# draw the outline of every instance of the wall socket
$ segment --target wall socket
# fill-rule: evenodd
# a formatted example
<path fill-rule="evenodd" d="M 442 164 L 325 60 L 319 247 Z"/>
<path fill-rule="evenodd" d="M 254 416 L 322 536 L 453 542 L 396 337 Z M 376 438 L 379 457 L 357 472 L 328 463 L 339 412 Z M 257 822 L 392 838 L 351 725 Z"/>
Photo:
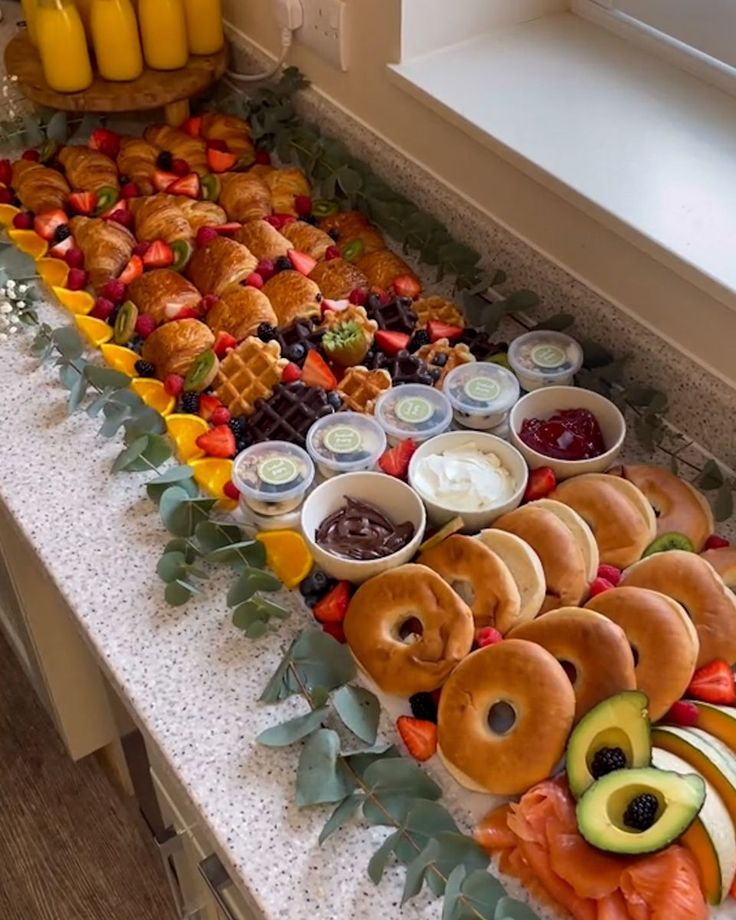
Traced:
<path fill-rule="evenodd" d="M 348 68 L 346 13 L 347 3 L 343 0 L 301 0 L 303 11 L 303 25 L 295 34 L 296 41 L 305 46 L 310 48 L 338 68 L 345 72 Z"/>

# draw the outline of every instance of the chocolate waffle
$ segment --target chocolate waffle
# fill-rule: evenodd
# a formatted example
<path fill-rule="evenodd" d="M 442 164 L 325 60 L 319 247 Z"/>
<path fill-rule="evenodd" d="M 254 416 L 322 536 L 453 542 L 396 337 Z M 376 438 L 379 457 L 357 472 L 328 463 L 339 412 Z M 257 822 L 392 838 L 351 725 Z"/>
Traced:
<path fill-rule="evenodd" d="M 308 386 L 298 381 L 290 384 L 279 383 L 274 387 L 272 395 L 266 399 L 257 399 L 255 406 L 255 410 L 249 421 L 248 430 L 254 442 L 274 440 L 285 440 L 304 448 L 306 443 L 306 434 L 313 423 L 318 419 L 335 411 L 324 389 Z"/>
<path fill-rule="evenodd" d="M 462 364 L 470 363 L 476 361 L 466 344 L 461 343 L 454 346 L 450 345 L 448 339 L 444 338 L 422 347 L 417 351 L 416 356 L 426 362 L 430 369 L 439 368 L 440 373 L 435 383 L 435 387 L 441 387 L 447 374 L 452 370 Z"/>
<path fill-rule="evenodd" d="M 388 304 L 382 305 L 378 295 L 372 294 L 367 297 L 365 307 L 368 318 L 376 322 L 380 330 L 401 332 L 411 334 L 417 323 L 417 316 L 412 306 L 412 301 L 408 298 L 393 298 Z"/>
<path fill-rule="evenodd" d="M 374 409 L 375 402 L 380 393 L 390 388 L 392 384 L 391 378 L 385 370 L 370 370 L 364 366 L 350 367 L 339 382 L 337 391 L 341 398 L 346 409 L 357 412 L 372 414 Z"/>
<path fill-rule="evenodd" d="M 479 361 L 483 361 L 500 352 L 506 352 L 508 348 L 507 344 L 502 342 L 494 342 L 487 332 L 469 327 L 465 327 L 459 341 L 462 343 L 467 344 L 472 355 Z"/>
<path fill-rule="evenodd" d="M 310 319 L 299 319 L 286 326 L 281 327 L 276 330 L 274 338 L 280 345 L 282 355 L 289 360 L 301 366 L 306 358 L 308 351 L 319 347 L 324 330 L 318 330 L 315 323 Z M 304 354 L 298 359 L 290 349 L 296 345 L 304 345 Z"/>
<path fill-rule="evenodd" d="M 265 343 L 254 337 L 248 337 L 236 348 L 230 351 L 220 364 L 214 387 L 214 393 L 233 415 L 251 415 L 256 400 L 269 396 L 280 379 L 284 368 L 289 361 L 281 357 L 281 348 L 275 340 Z"/>
<path fill-rule="evenodd" d="M 403 350 L 395 356 L 390 356 L 379 351 L 375 354 L 374 363 L 374 368 L 387 370 L 391 377 L 394 386 L 412 383 L 417 383 L 432 386 L 439 377 L 441 372 L 439 368 L 432 369 L 420 358 Z"/>

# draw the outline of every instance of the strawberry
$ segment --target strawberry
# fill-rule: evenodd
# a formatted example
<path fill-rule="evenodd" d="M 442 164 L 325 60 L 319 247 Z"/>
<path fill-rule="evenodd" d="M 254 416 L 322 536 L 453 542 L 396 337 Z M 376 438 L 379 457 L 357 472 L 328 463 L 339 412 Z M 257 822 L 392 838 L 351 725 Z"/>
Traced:
<path fill-rule="evenodd" d="M 205 393 L 200 396 L 199 405 L 199 415 L 206 420 L 210 421 L 215 410 L 222 406 L 222 402 L 214 395 Z"/>
<path fill-rule="evenodd" d="M 260 274 L 256 272 L 252 272 L 245 280 L 245 285 L 257 288 L 258 289 L 262 288 L 264 284 L 264 280 Z"/>
<path fill-rule="evenodd" d="M 271 156 L 269 152 L 265 150 L 258 150 L 255 154 L 255 163 L 261 165 L 271 165 Z"/>
<path fill-rule="evenodd" d="M 172 184 L 177 181 L 178 177 L 174 173 L 156 169 L 153 174 L 152 180 L 155 188 L 158 192 L 166 192 Z"/>
<path fill-rule="evenodd" d="M 12 162 L 8 159 L 2 159 L 0 162 L 0 182 L 4 185 L 9 186 L 12 182 Z"/>
<path fill-rule="evenodd" d="M 211 171 L 215 173 L 224 173 L 231 169 L 237 163 L 237 158 L 234 154 L 216 149 L 210 145 L 207 151 L 207 162 Z"/>
<path fill-rule="evenodd" d="M 300 272 L 307 277 L 317 265 L 317 261 L 310 255 L 296 250 L 289 250 L 287 255 L 295 270 Z"/>
<path fill-rule="evenodd" d="M 219 425 L 212 428 L 198 437 L 196 441 L 197 446 L 209 456 L 225 459 L 232 458 L 236 452 L 236 442 L 234 434 L 228 425 Z"/>
<path fill-rule="evenodd" d="M 687 696 L 710 703 L 726 705 L 730 705 L 736 702 L 736 692 L 733 673 L 729 664 L 722 660 L 714 660 L 696 670 L 686 692 Z"/>
<path fill-rule="evenodd" d="M 135 327 L 135 332 L 140 338 L 145 339 L 156 329 L 157 325 L 155 318 L 150 313 L 140 313 L 137 319 Z"/>
<path fill-rule="evenodd" d="M 394 278 L 392 286 L 396 294 L 401 297 L 408 297 L 415 300 L 422 292 L 422 286 L 416 277 L 409 275 L 403 275 Z"/>
<path fill-rule="evenodd" d="M 484 648 L 488 646 L 497 644 L 503 641 L 503 636 L 498 630 L 489 626 L 480 628 L 475 631 L 475 646 L 478 648 Z"/>
<path fill-rule="evenodd" d="M 16 215 L 13 220 L 13 228 L 27 230 L 33 228 L 33 219 L 32 213 L 24 211 Z"/>
<path fill-rule="evenodd" d="M 360 306 L 365 305 L 368 297 L 368 291 L 363 288 L 357 288 L 350 292 L 348 299 L 351 304 Z"/>
<path fill-rule="evenodd" d="M 530 471 L 528 482 L 523 499 L 526 502 L 532 501 L 543 498 L 552 492 L 555 488 L 557 483 L 555 474 L 551 468 L 547 467 L 541 467 Z"/>
<path fill-rule="evenodd" d="M 615 585 L 603 577 L 597 577 L 589 584 L 589 597 L 592 598 L 607 591 L 615 588 Z"/>
<path fill-rule="evenodd" d="M 206 315 L 219 301 L 218 295 L 210 294 L 206 294 L 202 299 L 199 305 L 199 309 L 202 315 Z"/>
<path fill-rule="evenodd" d="M 664 721 L 683 727 L 693 727 L 697 725 L 699 714 L 698 709 L 696 704 L 685 700 L 679 700 L 674 703 L 664 717 Z"/>
<path fill-rule="evenodd" d="M 191 170 L 188 163 L 183 158 L 175 158 L 172 163 L 172 172 L 179 177 L 184 177 L 190 174 Z"/>
<path fill-rule="evenodd" d="M 132 231 L 135 223 L 134 215 L 126 207 L 116 206 L 110 215 L 104 218 L 119 224 L 127 229 Z"/>
<path fill-rule="evenodd" d="M 175 374 L 168 374 L 164 381 L 164 387 L 167 393 L 172 396 L 177 397 L 180 395 L 183 389 L 184 379 L 182 376 Z"/>
<path fill-rule="evenodd" d="M 229 235 L 234 233 L 241 229 L 242 224 L 237 222 L 229 222 L 229 223 L 217 225 L 213 228 L 217 231 L 218 235 Z"/>
<path fill-rule="evenodd" d="M 304 195 L 297 195 L 294 200 L 294 209 L 299 217 L 311 215 L 313 205 L 311 197 Z"/>
<path fill-rule="evenodd" d="M 0 204 L 12 204 L 15 197 L 12 188 L 6 187 L 2 186 L 4 187 L 0 187 Z"/>
<path fill-rule="evenodd" d="M 110 300 L 104 297 L 98 297 L 92 310 L 89 315 L 97 319 L 106 320 L 115 312 L 115 304 Z"/>
<path fill-rule="evenodd" d="M 131 181 L 123 185 L 120 190 L 121 199 L 126 200 L 140 196 L 140 190 L 137 184 Z"/>
<path fill-rule="evenodd" d="M 65 257 L 65 261 L 70 268 L 84 268 L 85 262 L 85 256 L 83 251 L 75 246 L 67 250 Z"/>
<path fill-rule="evenodd" d="M 143 263 L 140 256 L 132 255 L 128 263 L 119 276 L 117 280 L 126 286 L 134 281 L 143 274 Z"/>
<path fill-rule="evenodd" d="M 226 426 L 230 421 L 232 416 L 229 409 L 223 405 L 219 405 L 212 413 L 211 418 L 211 423 L 216 426 L 225 424 Z"/>
<path fill-rule="evenodd" d="M 195 240 L 196 246 L 200 248 L 207 246 L 220 235 L 215 228 L 206 226 L 198 229 Z"/>
<path fill-rule="evenodd" d="M 167 319 L 175 320 L 179 320 L 192 318 L 199 319 L 201 315 L 198 309 L 187 306 L 167 305 L 165 312 Z"/>
<path fill-rule="evenodd" d="M 67 277 L 66 286 L 67 289 L 73 291 L 81 290 L 85 288 L 87 284 L 87 274 L 84 270 L 77 268 L 70 269 Z"/>
<path fill-rule="evenodd" d="M 346 581 L 339 581 L 332 589 L 319 600 L 313 608 L 314 617 L 321 623 L 342 623 L 345 617 L 351 597 L 351 584 Z"/>
<path fill-rule="evenodd" d="M 407 347 L 411 337 L 405 333 L 393 331 L 378 330 L 375 335 L 375 342 L 378 348 L 389 355 L 394 356 Z"/>
<path fill-rule="evenodd" d="M 75 242 L 73 236 L 68 236 L 60 242 L 53 245 L 49 250 L 49 255 L 55 258 L 58 258 L 65 261 L 69 252 L 75 248 Z"/>
<path fill-rule="evenodd" d="M 707 539 L 704 545 L 704 549 L 708 550 L 724 548 L 731 546 L 730 541 L 713 533 Z"/>
<path fill-rule="evenodd" d="M 438 321 L 431 320 L 427 324 L 427 331 L 432 342 L 436 342 L 440 339 L 447 339 L 451 342 L 456 339 L 460 338 L 463 332 L 463 328 L 458 326 L 448 324 Z"/>
<path fill-rule="evenodd" d="M 32 162 L 39 162 L 40 158 L 40 154 L 39 151 L 32 149 L 28 149 L 21 154 L 21 159 Z"/>
<path fill-rule="evenodd" d="M 282 382 L 286 384 L 301 380 L 302 374 L 301 368 L 296 364 L 292 362 L 286 365 L 282 373 Z"/>
<path fill-rule="evenodd" d="M 382 471 L 388 475 L 401 479 L 405 479 L 408 473 L 409 463 L 413 455 L 417 448 L 417 444 L 412 439 L 406 439 L 388 450 L 379 458 L 378 463 Z"/>
<path fill-rule="evenodd" d="M 325 252 L 325 261 L 329 261 L 339 259 L 342 257 L 342 253 L 338 247 L 333 245 L 328 247 Z"/>
<path fill-rule="evenodd" d="M 320 387 L 326 390 L 334 390 L 337 384 L 337 381 L 330 367 L 316 350 L 310 350 L 303 367 L 302 380 L 307 386 Z"/>
<path fill-rule="evenodd" d="M 324 632 L 332 636 L 337 641 L 342 644 L 346 644 L 347 641 L 342 623 L 323 623 L 322 628 Z"/>
<path fill-rule="evenodd" d="M 255 270 L 260 275 L 264 282 L 269 280 L 275 273 L 275 265 L 273 260 L 265 259 L 259 262 Z"/>
<path fill-rule="evenodd" d="M 89 145 L 91 148 L 105 154 L 113 159 L 117 158 L 120 148 L 121 138 L 117 133 L 105 128 L 98 128 L 93 131 L 90 136 Z"/>
<path fill-rule="evenodd" d="M 437 725 L 429 721 L 416 719 L 409 716 L 400 716 L 396 723 L 397 729 L 409 753 L 416 761 L 423 762 L 429 760 L 435 753 L 437 749 Z"/>
<path fill-rule="evenodd" d="M 182 131 L 190 136 L 195 138 L 201 136 L 202 124 L 202 116 L 191 116 L 185 120 L 180 127 Z"/>
<path fill-rule="evenodd" d="M 221 330 L 217 334 L 215 342 L 213 346 L 213 350 L 218 358 L 223 358 L 227 352 L 236 347 L 238 343 L 236 338 L 226 332 Z"/>
<path fill-rule="evenodd" d="M 97 197 L 96 192 L 88 191 L 86 192 L 75 192 L 69 195 L 68 199 L 68 203 L 78 214 L 85 215 L 90 215 L 97 209 Z"/>
<path fill-rule="evenodd" d="M 124 282 L 117 280 L 112 280 L 105 283 L 101 291 L 101 296 L 116 305 L 122 303 L 125 298 L 126 291 Z"/>
<path fill-rule="evenodd" d="M 223 492 L 226 497 L 231 500 L 238 501 L 240 496 L 240 492 L 230 479 L 223 487 Z"/>
<path fill-rule="evenodd" d="M 34 231 L 45 240 L 50 241 L 54 238 L 55 233 L 58 227 L 69 223 L 69 218 L 63 210 L 59 209 L 55 209 L 44 213 L 35 217 L 34 224 Z"/>
<path fill-rule="evenodd" d="M 166 268 L 174 262 L 174 254 L 169 244 L 162 240 L 157 240 L 152 242 L 145 253 L 142 257 L 143 265 L 147 268 Z"/>
<path fill-rule="evenodd" d="M 137 255 L 142 258 L 146 255 L 152 244 L 146 241 L 143 241 L 136 244 L 131 253 Z"/>
<path fill-rule="evenodd" d="M 605 564 L 600 564 L 597 571 L 597 576 L 608 581 L 611 585 L 615 587 L 619 584 L 622 574 L 621 570 L 614 566 Z"/>
<path fill-rule="evenodd" d="M 199 176 L 195 173 L 190 173 L 175 180 L 166 190 L 168 194 L 179 195 L 195 199 L 199 198 L 200 188 L 200 181 Z"/>
<path fill-rule="evenodd" d="M 208 138 L 206 141 L 206 145 L 208 149 L 225 153 L 229 152 L 228 146 L 224 139 L 214 138 Z"/>
<path fill-rule="evenodd" d="M 294 216 L 286 214 L 273 214 L 263 218 L 268 222 L 278 230 L 280 230 L 297 219 Z"/>

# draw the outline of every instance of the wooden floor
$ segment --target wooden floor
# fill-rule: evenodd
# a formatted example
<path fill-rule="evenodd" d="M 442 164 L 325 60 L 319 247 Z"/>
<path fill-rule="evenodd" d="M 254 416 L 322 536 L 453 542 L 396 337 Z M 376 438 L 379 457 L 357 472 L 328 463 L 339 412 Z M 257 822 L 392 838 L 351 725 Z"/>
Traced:
<path fill-rule="evenodd" d="M 163 870 L 138 814 L 118 793 L 94 758 L 75 764 L 68 757 L 44 709 L 40 706 L 15 658 L 0 633 L 0 919 L 5 920 L 174 920 Z"/>

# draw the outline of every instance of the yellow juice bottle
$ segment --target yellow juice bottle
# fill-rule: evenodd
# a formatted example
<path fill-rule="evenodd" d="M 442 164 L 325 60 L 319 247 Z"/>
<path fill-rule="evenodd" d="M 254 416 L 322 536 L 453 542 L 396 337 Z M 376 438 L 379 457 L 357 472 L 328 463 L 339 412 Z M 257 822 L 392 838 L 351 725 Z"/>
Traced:
<path fill-rule="evenodd" d="M 72 0 L 38 0 L 36 23 L 37 40 L 45 78 L 50 87 L 58 92 L 78 92 L 90 87 L 93 77 L 84 28 L 79 13 Z"/>
<path fill-rule="evenodd" d="M 138 78 L 143 70 L 143 60 L 136 16 L 129 0 L 93 0 L 90 19 L 91 33 L 99 73 L 105 79 L 112 81 L 129 81 Z"/>
<path fill-rule="evenodd" d="M 21 0 L 23 15 L 26 24 L 28 36 L 33 44 L 37 44 L 36 24 L 37 6 L 37 0 Z"/>
<path fill-rule="evenodd" d="M 182 0 L 138 0 L 138 14 L 145 61 L 150 68 L 161 70 L 172 70 L 184 67 L 187 63 L 189 54 L 184 7 Z"/>
<path fill-rule="evenodd" d="M 184 0 L 189 48 L 191 53 L 201 55 L 213 54 L 222 49 L 224 42 L 222 15 L 222 0 Z"/>

